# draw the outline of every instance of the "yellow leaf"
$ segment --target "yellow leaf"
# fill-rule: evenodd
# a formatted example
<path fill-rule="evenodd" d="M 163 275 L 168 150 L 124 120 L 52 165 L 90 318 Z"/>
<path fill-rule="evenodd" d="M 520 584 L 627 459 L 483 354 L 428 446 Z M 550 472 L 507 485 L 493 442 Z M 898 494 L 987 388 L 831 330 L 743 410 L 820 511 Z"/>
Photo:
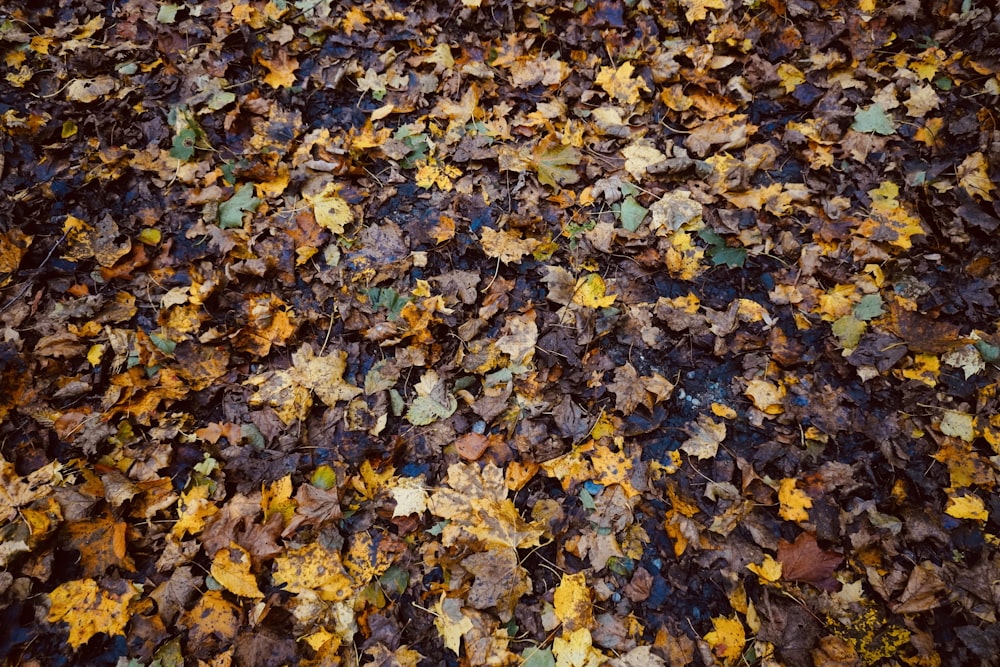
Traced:
<path fill-rule="evenodd" d="M 728 9 L 728 5 L 727 0 L 681 0 L 681 4 L 686 8 L 685 17 L 690 24 L 696 21 L 704 20 L 707 16 L 709 9 Z"/>
<path fill-rule="evenodd" d="M 344 569 L 339 553 L 328 549 L 316 542 L 294 549 L 286 549 L 283 556 L 275 558 L 272 577 L 275 584 L 284 585 L 286 590 L 293 594 L 301 594 L 313 591 L 324 601 L 343 601 L 353 594 L 353 582 Z"/>
<path fill-rule="evenodd" d="M 638 181 L 642 179 L 646 174 L 648 168 L 667 159 L 666 155 L 651 145 L 647 144 L 633 144 L 624 148 L 621 153 L 626 157 L 624 168 Z"/>
<path fill-rule="evenodd" d="M 978 496 L 972 495 L 965 495 L 961 496 L 949 496 L 947 506 L 946 504 L 945 513 L 955 518 L 983 521 L 988 521 L 989 515 L 984 503 Z"/>
<path fill-rule="evenodd" d="M 939 425 L 940 431 L 946 435 L 959 438 L 967 442 L 971 442 L 975 437 L 975 433 L 974 416 L 967 413 L 951 410 L 945 410 Z"/>
<path fill-rule="evenodd" d="M 797 480 L 790 478 L 785 478 L 780 483 L 778 494 L 780 507 L 779 516 L 784 519 L 792 521 L 807 521 L 809 517 L 807 509 L 812 507 L 812 500 L 805 492 L 797 488 Z"/>
<path fill-rule="evenodd" d="M 665 264 L 671 276 L 683 281 L 690 281 L 702 272 L 702 260 L 704 256 L 704 250 L 694 245 L 692 235 L 686 231 L 677 231 L 669 237 L 670 246 L 666 249 L 665 258 Z"/>
<path fill-rule="evenodd" d="M 268 70 L 268 74 L 264 77 L 263 81 L 273 88 L 292 87 L 295 83 L 295 76 L 294 72 L 298 69 L 299 65 L 298 61 L 288 56 L 286 49 L 279 49 L 274 59 L 270 60 L 259 58 L 259 63 Z"/>
<path fill-rule="evenodd" d="M 249 553 L 236 543 L 230 543 L 229 547 L 224 547 L 217 552 L 213 560 L 210 571 L 212 576 L 225 588 L 231 592 L 241 597 L 254 598 L 264 598 L 263 594 L 258 587 L 256 579 L 250 571 L 251 561 Z"/>
<path fill-rule="evenodd" d="M 68 644 L 76 650 L 96 634 L 103 633 L 110 635 L 125 635 L 124 629 L 130 618 L 128 607 L 131 600 L 138 596 L 138 592 L 127 582 L 119 581 L 122 593 L 114 593 L 99 587 L 98 583 L 92 579 L 70 581 L 55 588 L 49 596 L 51 604 L 46 620 L 50 622 L 65 622 L 69 624 Z"/>
<path fill-rule="evenodd" d="M 607 67 L 602 67 L 595 80 L 596 84 L 600 86 L 614 99 L 627 104 L 637 103 L 640 99 L 640 91 L 650 92 L 644 80 L 640 78 L 632 78 L 634 67 L 631 62 L 625 62 L 619 68 Z"/>
<path fill-rule="evenodd" d="M 582 572 L 574 575 L 563 574 L 561 580 L 554 593 L 554 606 L 556 617 L 564 626 L 565 630 L 572 631 L 581 628 L 588 628 L 594 623 L 593 612 L 593 606 L 590 588 L 586 585 L 586 575 Z"/>
<path fill-rule="evenodd" d="M 766 554 L 762 565 L 758 565 L 754 563 L 747 565 L 747 568 L 758 575 L 762 581 L 773 582 L 780 580 L 782 573 L 782 564 L 773 558 L 770 554 Z"/>
<path fill-rule="evenodd" d="M 572 298 L 572 302 L 585 307 L 596 308 L 610 307 L 616 299 L 616 295 L 606 295 L 606 285 L 604 279 L 598 274 L 588 274 L 577 280 Z"/>
<path fill-rule="evenodd" d="M 426 510 L 428 494 L 424 484 L 424 475 L 416 477 L 405 477 L 397 478 L 395 483 L 388 491 L 396 502 L 396 506 L 393 512 L 393 518 L 413 514 L 420 514 Z"/>
<path fill-rule="evenodd" d="M 781 63 L 776 70 L 782 86 L 786 93 L 792 93 L 798 85 L 805 83 L 806 79 L 802 71 L 793 65 L 786 63 Z"/>
<path fill-rule="evenodd" d="M 924 125 L 915 132 L 914 138 L 929 147 L 943 147 L 944 143 L 942 138 L 944 123 L 944 118 L 934 117 L 925 120 Z"/>
<path fill-rule="evenodd" d="M 564 632 L 561 636 L 554 639 L 552 647 L 552 652 L 556 659 L 555 667 L 598 667 L 605 663 L 603 654 L 593 647 L 592 635 L 588 628 L 580 628 L 572 632 Z"/>
<path fill-rule="evenodd" d="M 482 231 L 481 243 L 484 253 L 489 257 L 499 260 L 505 264 L 518 263 L 525 256 L 532 253 L 539 243 L 538 239 L 522 239 L 519 233 L 506 230 L 495 230 L 485 226 Z"/>
<path fill-rule="evenodd" d="M 745 630 L 742 624 L 737 618 L 718 617 L 712 619 L 714 629 L 706 634 L 704 638 L 711 648 L 712 652 L 716 657 L 728 660 L 737 660 L 741 655 L 746 642 Z"/>
<path fill-rule="evenodd" d="M 416 186 L 423 188 L 428 189 L 435 185 L 442 191 L 450 191 L 453 187 L 453 179 L 458 178 L 462 173 L 457 167 L 443 163 L 433 158 L 429 158 L 418 167 L 415 177 Z"/>
<path fill-rule="evenodd" d="M 353 214 L 348 203 L 337 194 L 341 187 L 334 183 L 329 183 L 318 194 L 303 196 L 313 207 L 314 215 L 318 224 L 336 234 L 342 234 L 346 226 L 354 221 Z"/>
<path fill-rule="evenodd" d="M 265 521 L 275 514 L 281 514 L 286 524 L 291 518 L 295 511 L 296 505 L 295 501 L 291 499 L 292 491 L 291 475 L 289 474 L 269 485 L 262 485 L 261 507 L 264 512 Z"/>
<path fill-rule="evenodd" d="M 185 533 L 196 534 L 204 529 L 205 520 L 219 511 L 217 507 L 208 499 L 209 489 L 208 485 L 198 485 L 181 494 L 181 499 L 179 503 L 179 518 L 172 530 L 172 536 L 179 538 L 183 537 Z"/>
<path fill-rule="evenodd" d="M 537 545 L 545 529 L 537 522 L 528 522 L 522 519 L 508 495 L 503 471 L 491 463 L 481 468 L 475 463 L 457 463 L 448 467 L 447 486 L 438 489 L 428 500 L 427 507 L 434 515 L 450 520 L 441 535 L 442 542 L 447 546 L 472 538 L 497 546 L 516 548 L 525 548 Z"/>
<path fill-rule="evenodd" d="M 996 188 L 989 174 L 989 164 L 982 152 L 977 151 L 968 156 L 956 169 L 956 173 L 959 178 L 959 185 L 967 191 L 971 196 L 988 201 L 994 201 L 990 193 Z"/>
<path fill-rule="evenodd" d="M 716 402 L 713 402 L 710 407 L 713 414 L 724 419 L 735 419 L 737 415 L 736 411 L 730 407 Z"/>
<path fill-rule="evenodd" d="M 474 628 L 473 623 L 462 611 L 461 601 L 455 598 L 448 598 L 443 593 L 441 599 L 434 605 L 435 625 L 444 640 L 445 647 L 458 655 L 460 650 L 462 635 Z"/>
<path fill-rule="evenodd" d="M 754 379 L 749 382 L 744 394 L 752 400 L 756 408 L 766 414 L 773 415 L 781 414 L 784 410 L 783 403 L 787 391 L 783 384 L 775 384 L 765 380 Z"/>
<path fill-rule="evenodd" d="M 719 446 L 725 438 L 727 430 L 725 423 L 716 422 L 706 415 L 700 415 L 696 423 L 688 427 L 689 438 L 683 442 L 680 448 L 690 455 L 700 459 L 709 459 L 715 457 Z"/>

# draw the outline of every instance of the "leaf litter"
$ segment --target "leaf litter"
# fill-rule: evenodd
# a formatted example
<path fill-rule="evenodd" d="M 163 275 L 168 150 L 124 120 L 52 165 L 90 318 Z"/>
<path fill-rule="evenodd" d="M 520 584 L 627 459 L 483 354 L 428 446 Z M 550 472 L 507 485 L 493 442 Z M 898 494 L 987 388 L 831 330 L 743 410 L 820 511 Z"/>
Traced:
<path fill-rule="evenodd" d="M 999 79 L 987 36 L 1000 29 L 990 3 L 683 0 L 679 3 L 377 2 L 354 6 L 322 0 L 150 4 L 133 0 L 102 9 L 69 1 L 0 11 L 0 567 L 0 653 L 16 664 L 167 665 L 870 665 L 992 664 L 997 643 L 998 513 L 994 493 L 1000 461 L 997 204 Z"/>

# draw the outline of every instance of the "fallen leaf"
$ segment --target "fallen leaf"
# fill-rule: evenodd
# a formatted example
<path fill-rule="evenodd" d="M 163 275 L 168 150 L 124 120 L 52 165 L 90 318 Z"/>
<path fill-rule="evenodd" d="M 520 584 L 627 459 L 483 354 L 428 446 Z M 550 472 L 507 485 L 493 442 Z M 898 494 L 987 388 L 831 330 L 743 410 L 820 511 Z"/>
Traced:
<path fill-rule="evenodd" d="M 832 591 L 837 590 L 840 584 L 833 578 L 833 573 L 839 564 L 843 561 L 843 557 L 836 553 L 825 551 L 819 547 L 815 537 L 811 534 L 803 532 L 796 539 L 793 544 L 780 539 L 777 552 L 777 560 L 781 566 L 782 579 L 810 584 L 822 590 Z"/>
<path fill-rule="evenodd" d="M 115 592 L 101 587 L 94 579 L 83 579 L 70 581 L 59 585 L 49 594 L 50 606 L 46 620 L 50 622 L 66 622 L 69 626 L 68 644 L 75 650 L 90 640 L 95 634 L 104 633 L 110 636 L 125 635 L 125 628 L 130 619 L 129 605 L 132 600 L 139 596 L 139 592 L 127 581 L 119 580 L 115 583 Z"/>

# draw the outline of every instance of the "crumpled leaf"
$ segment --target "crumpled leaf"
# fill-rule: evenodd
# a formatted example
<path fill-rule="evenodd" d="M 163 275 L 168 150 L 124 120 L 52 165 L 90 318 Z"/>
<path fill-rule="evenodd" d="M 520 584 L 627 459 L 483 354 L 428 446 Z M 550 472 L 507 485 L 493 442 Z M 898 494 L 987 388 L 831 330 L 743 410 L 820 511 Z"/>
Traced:
<path fill-rule="evenodd" d="M 715 457 L 719 446 L 726 437 L 727 428 L 724 422 L 717 422 L 706 415 L 699 415 L 697 422 L 688 427 L 689 438 L 679 447 L 690 455 L 700 459 L 709 459 Z"/>

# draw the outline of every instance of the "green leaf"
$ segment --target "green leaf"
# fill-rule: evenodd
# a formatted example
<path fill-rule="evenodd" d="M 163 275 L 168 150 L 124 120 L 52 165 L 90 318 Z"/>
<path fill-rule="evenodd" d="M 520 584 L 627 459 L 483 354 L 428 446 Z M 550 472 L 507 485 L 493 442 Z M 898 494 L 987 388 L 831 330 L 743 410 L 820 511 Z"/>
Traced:
<path fill-rule="evenodd" d="M 853 311 L 854 318 L 864 321 L 868 321 L 884 314 L 883 305 L 883 301 L 880 295 L 876 294 L 870 294 L 863 297 L 855 307 Z"/>
<path fill-rule="evenodd" d="M 172 147 L 169 153 L 171 157 L 184 161 L 190 160 L 195 155 L 195 144 L 197 140 L 197 134 L 195 130 L 191 128 L 186 128 L 178 133 L 173 139 L 172 143 Z"/>
<path fill-rule="evenodd" d="M 171 24 L 175 22 L 177 13 L 180 8 L 180 5 L 168 4 L 160 5 L 156 19 L 158 23 Z"/>
<path fill-rule="evenodd" d="M 445 404 L 430 396 L 417 396 L 410 405 L 405 417 L 411 424 L 418 426 L 428 425 L 440 419 L 450 417 L 456 410 L 458 406 L 456 398 L 450 394 L 445 397 Z"/>
<path fill-rule="evenodd" d="M 979 352 L 983 360 L 988 363 L 994 363 L 1000 359 L 1000 348 L 989 343 L 983 340 L 975 340 L 974 345 Z"/>
<path fill-rule="evenodd" d="M 316 468 L 313 473 L 310 480 L 311 484 L 317 488 L 324 490 L 328 490 L 336 486 L 337 480 L 335 471 L 329 466 L 324 464 Z"/>
<path fill-rule="evenodd" d="M 747 255 L 746 249 L 741 247 L 714 246 L 706 252 L 716 266 L 724 264 L 731 268 L 743 268 Z"/>
<path fill-rule="evenodd" d="M 895 133 L 895 131 L 892 120 L 886 113 L 882 106 L 878 104 L 873 104 L 863 109 L 858 109 L 855 114 L 855 120 L 851 128 L 856 131 L 866 133 L 874 133 L 882 135 L 890 135 Z"/>
<path fill-rule="evenodd" d="M 554 667 L 555 661 L 551 650 L 547 649 L 542 649 L 538 647 L 532 647 L 525 650 L 522 655 L 523 661 L 520 663 L 522 667 Z"/>
<path fill-rule="evenodd" d="M 253 186 L 245 183 L 231 198 L 219 205 L 219 226 L 223 229 L 243 227 L 243 217 L 246 212 L 253 211 L 259 206 L 261 200 L 253 196 Z"/>
<path fill-rule="evenodd" d="M 635 232 L 643 222 L 648 213 L 648 209 L 638 204 L 633 196 L 627 196 L 621 205 L 620 212 L 620 217 L 623 228 L 631 232 Z"/>
<path fill-rule="evenodd" d="M 833 322 L 831 329 L 833 333 L 838 339 L 841 345 L 846 349 L 850 350 L 856 348 L 861 337 L 865 332 L 867 328 L 867 324 L 859 320 L 852 315 L 846 315 Z"/>

